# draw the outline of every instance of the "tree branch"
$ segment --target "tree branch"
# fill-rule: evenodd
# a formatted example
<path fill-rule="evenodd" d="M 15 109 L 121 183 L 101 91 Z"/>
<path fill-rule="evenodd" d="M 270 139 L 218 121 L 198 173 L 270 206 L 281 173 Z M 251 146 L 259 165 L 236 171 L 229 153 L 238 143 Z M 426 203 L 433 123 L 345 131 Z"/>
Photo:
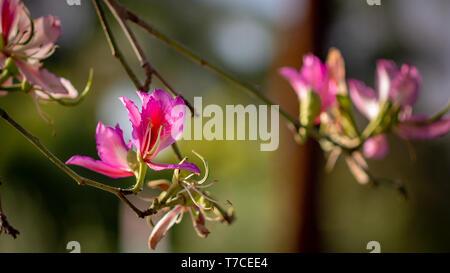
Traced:
<path fill-rule="evenodd" d="M 138 90 L 144 91 L 148 93 L 151 82 L 152 74 L 160 80 L 162 84 L 166 86 L 168 90 L 172 95 L 181 97 L 185 101 L 186 105 L 191 111 L 194 115 L 195 112 L 194 108 L 190 102 L 183 97 L 180 93 L 176 91 L 154 66 L 150 62 L 142 48 L 138 42 L 136 37 L 134 33 L 129 26 L 127 22 L 129 19 L 129 12 L 126 8 L 116 1 L 104 0 L 105 3 L 108 7 L 125 34 L 138 60 L 146 75 L 145 84 Z M 105 31 L 110 28 L 109 27 L 106 20 L 104 18 L 104 14 L 97 14 L 103 17 L 102 23 L 108 26 Z M 93 0 L 96 6 L 101 9 L 100 5 L 99 0 Z M 113 44 L 115 51 L 120 52 L 116 44 Z M 107 35 L 108 36 L 112 37 L 112 33 L 110 31 Z"/>
<path fill-rule="evenodd" d="M 0 116 L 9 124 L 18 131 L 41 152 L 46 157 L 55 165 L 69 176 L 74 180 L 81 186 L 85 185 L 109 192 L 115 195 L 133 210 L 140 217 L 144 217 L 148 212 L 144 212 L 139 210 L 130 202 L 124 197 L 134 193 L 130 190 L 113 187 L 82 177 L 70 168 L 44 146 L 39 139 L 28 131 L 9 116 L 6 111 L 0 108 Z"/>
<path fill-rule="evenodd" d="M 126 72 L 130 79 L 138 90 L 143 90 L 144 88 L 143 86 L 128 64 L 125 60 L 122 53 L 118 48 L 117 44 L 114 37 L 113 37 L 111 29 L 109 25 L 106 20 L 105 14 L 98 0 L 94 0 L 92 1 L 98 16 L 100 22 L 107 39 L 112 55 L 119 60 L 122 66 Z"/>
<path fill-rule="evenodd" d="M 3 211 L 1 199 L 1 196 L 0 198 L 0 234 L 3 233 L 11 235 L 15 240 L 20 233 L 20 232 L 12 226 L 11 226 L 7 220 L 7 217 Z M 0 186 L 2 185 L 2 181 L 0 179 Z"/>
<path fill-rule="evenodd" d="M 199 65 L 204 67 L 212 71 L 221 77 L 239 86 L 249 93 L 252 96 L 258 99 L 269 106 L 275 105 L 272 101 L 265 96 L 259 87 L 239 79 L 207 61 L 201 57 L 155 28 L 131 11 L 122 5 L 116 0 L 104 0 L 118 10 L 118 14 L 122 14 L 126 19 L 134 23 L 145 30 L 150 34 L 176 51 L 177 51 Z M 280 114 L 297 130 L 301 128 L 305 128 L 309 130 L 311 137 L 317 141 L 324 139 L 339 147 L 344 150 L 353 151 L 360 148 L 359 144 L 351 147 L 339 142 L 327 135 L 321 134 L 316 128 L 307 128 L 300 123 L 297 119 L 289 115 L 286 111 L 279 107 Z M 159 76 L 156 73 L 155 76 Z"/>

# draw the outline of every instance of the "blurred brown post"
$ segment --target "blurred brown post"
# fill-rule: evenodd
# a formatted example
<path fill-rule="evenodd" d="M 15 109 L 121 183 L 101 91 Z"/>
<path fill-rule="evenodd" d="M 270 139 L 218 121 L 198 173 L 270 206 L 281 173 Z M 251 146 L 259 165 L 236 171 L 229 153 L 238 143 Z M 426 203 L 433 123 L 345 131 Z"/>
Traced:
<path fill-rule="evenodd" d="M 320 248 L 318 232 L 317 206 L 318 188 L 318 178 L 321 168 L 320 164 L 321 152 L 316 142 L 309 141 L 301 146 L 294 141 L 294 132 L 286 128 L 284 120 L 280 118 L 280 148 L 276 156 L 280 160 L 276 160 L 277 175 L 275 183 L 280 198 L 278 211 L 281 213 L 275 217 L 280 230 L 282 250 L 296 252 L 318 252 Z M 303 55 L 310 52 L 317 53 L 319 49 L 322 24 L 319 17 L 325 1 L 317 1 L 311 0 L 306 6 L 305 16 L 300 16 L 286 29 L 280 30 L 278 39 L 280 47 L 274 69 L 286 66 L 300 68 Z M 291 86 L 274 70 L 271 75 L 275 75 L 271 83 L 273 92 L 270 96 L 292 115 L 298 117 L 298 99 Z"/>

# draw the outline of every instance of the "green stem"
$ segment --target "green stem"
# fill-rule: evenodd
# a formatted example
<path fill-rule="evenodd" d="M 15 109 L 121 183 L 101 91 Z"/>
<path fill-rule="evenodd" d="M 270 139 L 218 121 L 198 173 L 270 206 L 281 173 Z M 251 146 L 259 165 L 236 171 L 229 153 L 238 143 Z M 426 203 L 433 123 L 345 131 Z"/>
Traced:
<path fill-rule="evenodd" d="M 173 194 L 177 192 L 180 187 L 179 184 L 171 184 L 171 185 L 159 202 L 162 205 L 166 204 L 167 200 L 171 197 L 173 196 Z"/>
<path fill-rule="evenodd" d="M 449 101 L 446 107 L 438 113 L 431 118 L 428 122 L 428 123 L 432 123 L 440 119 L 446 114 L 450 111 L 450 101 Z"/>
<path fill-rule="evenodd" d="M 375 132 L 383 122 L 386 117 L 390 112 L 392 105 L 387 101 L 381 105 L 379 113 L 375 119 L 371 120 L 371 121 L 363 131 L 361 135 L 362 142 L 373 136 Z"/>
<path fill-rule="evenodd" d="M 260 88 L 242 80 L 228 73 L 197 55 L 190 50 L 155 28 L 135 14 L 124 7 L 120 6 L 122 8 L 126 11 L 128 20 L 134 23 L 144 29 L 150 34 L 167 45 L 201 66 L 202 66 L 212 71 L 221 77 L 239 86 L 245 90 L 251 95 L 269 106 L 276 105 L 263 94 Z M 315 132 L 310 135 L 317 141 L 324 138 L 335 145 L 345 150 L 354 150 L 356 147 L 348 147 L 334 140 L 328 136 L 322 134 L 315 129 L 309 130 Z M 301 128 L 306 128 L 298 120 L 290 115 L 284 109 L 279 108 L 280 115 L 296 128 L 296 131 Z M 108 1 L 117 2 L 114 0 L 110 0 Z"/>
<path fill-rule="evenodd" d="M 96 10 L 99 19 L 105 34 L 113 56 L 117 58 L 126 72 L 128 76 L 138 90 L 143 90 L 143 87 L 139 80 L 130 67 L 123 56 L 122 52 L 118 48 L 117 43 L 113 35 L 110 27 L 106 20 L 105 14 L 99 0 L 93 0 L 93 4 Z"/>
<path fill-rule="evenodd" d="M 16 84 L 8 86 L 0 87 L 0 90 L 10 92 L 18 92 L 23 91 L 22 85 L 20 84 Z"/>
<path fill-rule="evenodd" d="M 147 164 L 142 160 L 140 154 L 139 156 L 139 152 L 137 155 L 139 163 L 139 171 L 136 184 L 135 185 L 130 191 L 136 194 L 142 190 L 143 185 L 145 178 L 147 170 Z"/>
<path fill-rule="evenodd" d="M 114 17 L 121 27 L 129 42 L 138 60 L 146 75 L 146 80 L 144 85 L 139 90 L 147 92 L 149 88 L 151 81 L 152 75 L 154 75 L 160 80 L 162 84 L 166 86 L 168 90 L 173 96 L 177 96 L 181 97 L 193 114 L 196 114 L 194 108 L 190 102 L 186 99 L 172 87 L 169 83 L 150 62 L 142 48 L 138 42 L 136 37 L 134 33 L 129 26 L 127 21 L 129 18 L 129 12 L 126 8 L 116 1 L 112 0 L 104 0 L 105 3 L 109 8 Z M 113 44 L 116 51 L 120 52 L 117 46 Z M 103 23 L 108 26 L 107 20 L 103 20 Z M 112 37 L 111 32 L 108 36 Z"/>
<path fill-rule="evenodd" d="M 181 152 L 177 143 L 175 141 L 171 146 L 175 154 L 178 161 L 184 160 L 182 159 L 184 158 Z"/>
<path fill-rule="evenodd" d="M 262 101 L 267 105 L 275 105 L 267 97 L 263 95 L 261 90 L 258 87 L 251 84 L 243 81 L 215 66 L 194 53 L 179 43 L 172 39 L 143 20 L 131 12 L 129 10 L 129 20 L 133 22 L 147 31 L 147 32 L 167 45 L 193 61 L 201 66 L 203 66 L 209 69 L 223 78 L 228 80 L 241 87 L 248 92 L 253 96 Z M 302 126 L 297 120 L 288 114 L 284 110 L 280 108 L 280 114 L 298 129 Z"/>
<path fill-rule="evenodd" d="M 79 175 L 65 164 L 57 157 L 45 147 L 37 137 L 33 135 L 14 120 L 7 114 L 7 112 L 0 108 L 0 116 L 9 124 L 18 131 L 41 152 L 48 159 L 60 169 L 63 171 L 80 185 L 85 185 L 109 192 L 115 195 L 133 210 L 139 217 L 143 217 L 154 213 L 153 211 L 141 211 L 134 206 L 125 196 L 134 193 L 131 191 L 122 189 L 106 185 L 83 177 Z"/>
<path fill-rule="evenodd" d="M 5 69 L 4 68 L 0 76 L 0 85 L 1 85 L 5 82 L 12 76 L 9 70 Z M 2 91 L 4 87 L 1 87 L 0 89 L 2 89 Z"/>

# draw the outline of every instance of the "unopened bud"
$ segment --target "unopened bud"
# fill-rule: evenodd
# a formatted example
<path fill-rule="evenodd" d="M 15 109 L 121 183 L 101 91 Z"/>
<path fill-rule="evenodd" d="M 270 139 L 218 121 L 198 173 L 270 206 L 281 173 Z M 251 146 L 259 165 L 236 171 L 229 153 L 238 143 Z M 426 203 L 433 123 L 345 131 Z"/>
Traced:
<path fill-rule="evenodd" d="M 311 90 L 309 90 L 301 101 L 300 104 L 300 120 L 301 124 L 307 127 L 309 127 L 313 125 L 315 120 L 320 113 L 321 109 L 321 101 L 319 95 Z"/>

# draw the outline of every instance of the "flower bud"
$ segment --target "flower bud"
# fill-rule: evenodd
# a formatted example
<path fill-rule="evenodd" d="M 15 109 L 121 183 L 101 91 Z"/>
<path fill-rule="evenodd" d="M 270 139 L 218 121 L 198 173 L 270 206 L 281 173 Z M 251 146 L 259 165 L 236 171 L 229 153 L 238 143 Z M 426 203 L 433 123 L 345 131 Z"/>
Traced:
<path fill-rule="evenodd" d="M 305 97 L 301 100 L 300 105 L 300 120 L 301 124 L 307 127 L 309 127 L 313 125 L 316 118 L 317 118 L 321 111 L 321 102 L 320 97 L 317 93 L 312 91 L 313 90 L 309 90 L 308 92 L 307 90 Z"/>
<path fill-rule="evenodd" d="M 27 93 L 32 90 L 32 86 L 28 81 L 24 80 L 21 85 L 21 90 L 26 93 Z"/>

